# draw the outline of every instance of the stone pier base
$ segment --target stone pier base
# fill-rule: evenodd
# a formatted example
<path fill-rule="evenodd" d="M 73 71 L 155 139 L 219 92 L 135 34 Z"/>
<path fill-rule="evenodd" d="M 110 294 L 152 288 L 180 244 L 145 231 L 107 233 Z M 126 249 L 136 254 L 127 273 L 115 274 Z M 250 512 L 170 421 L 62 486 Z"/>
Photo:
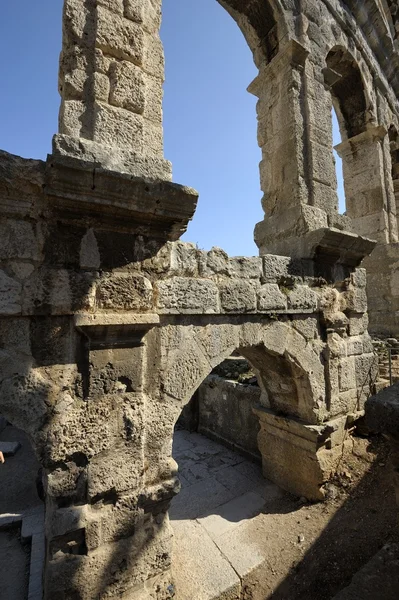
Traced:
<path fill-rule="evenodd" d="M 307 424 L 289 417 L 279 416 L 266 408 L 258 407 L 255 411 L 259 418 L 261 427 L 258 437 L 258 443 L 262 456 L 263 475 L 284 489 L 296 495 L 305 497 L 309 500 L 322 500 L 324 496 L 323 486 L 335 472 L 345 447 L 347 418 L 343 417 L 318 425 Z"/>

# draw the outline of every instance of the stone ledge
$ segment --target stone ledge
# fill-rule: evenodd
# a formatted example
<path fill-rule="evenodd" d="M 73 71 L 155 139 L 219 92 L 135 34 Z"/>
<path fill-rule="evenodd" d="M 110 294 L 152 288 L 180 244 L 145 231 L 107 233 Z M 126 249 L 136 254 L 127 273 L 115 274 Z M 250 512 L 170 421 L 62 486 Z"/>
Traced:
<path fill-rule="evenodd" d="M 87 327 L 104 326 L 119 325 L 136 326 L 140 329 L 144 325 L 154 326 L 160 324 L 160 315 L 147 313 L 143 314 L 110 313 L 97 313 L 95 314 L 76 314 L 74 320 L 76 327 Z"/>
<path fill-rule="evenodd" d="M 46 168 L 45 185 L 45 193 L 49 202 L 49 216 L 65 221 L 104 229 L 135 233 L 164 241 L 173 241 L 178 239 L 185 231 L 195 211 L 198 198 L 197 192 L 191 188 L 165 181 L 152 181 L 124 173 L 98 168 L 97 164 L 72 158 L 52 155 L 48 157 Z"/>

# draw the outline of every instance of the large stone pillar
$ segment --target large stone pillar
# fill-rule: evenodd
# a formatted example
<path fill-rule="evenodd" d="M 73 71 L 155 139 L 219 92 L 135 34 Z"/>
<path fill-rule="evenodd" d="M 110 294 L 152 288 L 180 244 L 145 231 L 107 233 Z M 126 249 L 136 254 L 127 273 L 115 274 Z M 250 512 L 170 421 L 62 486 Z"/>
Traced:
<path fill-rule="evenodd" d="M 398 231 L 396 215 L 396 205 L 389 156 L 390 152 L 388 136 L 385 127 L 376 126 L 339 144 L 336 149 L 343 161 L 343 168 L 346 203 L 346 211 L 353 224 L 354 231 L 359 234 L 385 244 L 398 241 Z"/>
<path fill-rule="evenodd" d="M 91 162 L 105 168 L 153 179 L 171 179 L 171 164 L 163 156 L 162 106 L 164 71 L 164 55 L 159 33 L 161 18 L 161 0 L 65 0 L 63 24 L 63 44 L 60 65 L 59 88 L 62 100 L 59 121 L 59 134 L 54 137 L 53 153 L 70 156 Z"/>
<path fill-rule="evenodd" d="M 314 65 L 307 65 L 308 49 L 291 39 L 279 52 L 268 65 L 262 67 L 259 75 L 248 89 L 258 97 L 258 142 L 262 150 L 262 161 L 260 165 L 261 185 L 264 195 L 262 203 L 265 213 L 264 221 L 258 223 L 255 229 L 255 240 L 262 255 L 270 252 L 288 255 L 297 254 L 298 238 L 316 229 L 335 225 L 339 218 L 337 207 L 336 181 L 332 151 L 331 99 L 323 83 L 316 81 L 312 73 Z"/>
<path fill-rule="evenodd" d="M 51 445 L 48 450 L 46 477 L 46 523 L 47 557 L 45 588 L 45 598 L 92 600 L 96 598 L 169 598 L 171 545 L 172 537 L 167 514 L 169 500 L 177 491 L 175 482 L 171 481 L 169 487 L 163 482 L 151 487 L 145 483 L 145 426 L 147 398 L 143 386 L 146 345 L 143 338 L 148 330 L 160 321 L 156 315 L 104 314 L 76 315 L 75 324 L 81 335 L 79 351 L 83 398 L 72 398 L 66 394 L 63 403 L 58 403 L 48 434 Z"/>

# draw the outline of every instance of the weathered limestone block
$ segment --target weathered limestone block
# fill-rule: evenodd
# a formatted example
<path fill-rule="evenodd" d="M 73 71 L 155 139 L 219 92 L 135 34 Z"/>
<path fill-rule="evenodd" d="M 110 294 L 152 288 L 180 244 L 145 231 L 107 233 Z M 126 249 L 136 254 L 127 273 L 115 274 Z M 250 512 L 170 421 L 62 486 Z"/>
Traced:
<path fill-rule="evenodd" d="M 350 358 L 340 360 L 338 372 L 339 372 L 339 383 L 340 391 L 344 392 L 356 388 L 356 383 L 355 361 L 354 357 L 348 357 Z"/>
<path fill-rule="evenodd" d="M 110 68 L 110 89 L 109 100 L 111 104 L 117 107 L 125 109 L 138 114 L 144 113 L 145 99 L 145 84 L 143 72 L 140 68 L 133 64 L 126 61 L 121 62 L 112 62 Z"/>
<path fill-rule="evenodd" d="M 346 417 L 329 422 L 319 426 L 309 425 L 292 419 L 279 416 L 267 409 L 254 409 L 260 420 L 261 429 L 258 435 L 258 442 L 262 457 L 263 474 L 280 485 L 284 489 L 297 495 L 301 495 L 310 500 L 322 500 L 324 496 L 323 486 L 335 471 L 341 457 L 345 431 L 342 425 L 346 422 Z M 333 436 L 334 431 L 337 435 Z"/>
<path fill-rule="evenodd" d="M 115 347 L 107 348 L 98 348 L 90 350 L 90 357 L 89 386 L 87 391 L 87 395 L 94 398 L 106 394 L 121 394 L 141 391 L 143 380 L 143 351 L 142 347 L 139 343 L 139 335 L 133 328 L 130 334 L 131 347 L 127 349 Z M 123 340 L 123 326 L 118 328 L 118 323 L 113 326 L 110 324 L 108 328 L 110 340 L 119 338 Z M 106 334 L 107 328 L 103 326 L 99 325 L 99 329 Z M 129 337 L 126 338 L 125 343 L 129 342 Z M 92 326 L 95 328 L 95 321 Z"/>
<path fill-rule="evenodd" d="M 262 256 L 263 264 L 263 275 L 266 282 L 274 282 L 278 283 L 280 279 L 289 275 L 289 267 L 291 260 L 289 257 L 272 255 L 273 254 L 270 254 Z"/>
<path fill-rule="evenodd" d="M 176 276 L 197 277 L 199 273 L 199 269 L 198 258 L 199 252 L 195 244 L 178 241 L 177 242 L 168 244 L 168 250 L 170 254 L 169 263 L 169 274 Z"/>
<path fill-rule="evenodd" d="M 142 23 L 145 29 L 150 32 L 156 32 L 159 30 L 161 22 L 161 0 L 149 0 L 145 2 L 142 0 L 125 0 L 125 16 L 130 19 L 139 23 Z"/>
<path fill-rule="evenodd" d="M 81 100 L 88 101 L 89 97 L 89 93 L 93 93 L 94 97 L 99 101 L 108 102 L 110 91 L 110 82 L 108 77 L 106 74 L 94 72 L 91 78 L 91 85 L 87 86 L 87 70 L 75 68 L 65 73 L 65 75 L 60 86 L 61 91 L 68 100 Z"/>
<path fill-rule="evenodd" d="M 40 225 L 36 232 L 32 224 L 21 220 L 8 219 L 0 223 L 0 260 L 17 259 L 26 259 L 32 261 L 39 261 L 41 257 L 43 238 L 40 231 Z"/>
<path fill-rule="evenodd" d="M 218 293 L 218 289 L 215 283 L 209 280 L 179 277 L 174 277 L 169 280 L 161 281 L 156 284 L 155 292 L 159 310 L 164 313 L 180 313 L 201 312 L 206 314 L 218 312 L 219 308 Z"/>
<path fill-rule="evenodd" d="M 239 278 L 260 279 L 262 272 L 262 259 L 259 257 L 232 257 L 229 262 L 230 264 L 230 273 L 232 277 Z"/>
<path fill-rule="evenodd" d="M 97 10 L 96 35 L 96 45 L 106 54 L 122 60 L 127 60 L 139 65 L 143 64 L 144 57 L 145 35 L 142 28 L 136 24 L 117 15 L 111 11 L 99 6 Z"/>
<path fill-rule="evenodd" d="M 363 408 L 364 403 L 374 392 L 374 387 L 378 377 L 378 359 L 377 355 L 373 353 L 363 354 L 355 357 L 355 364 L 356 382 L 359 394 L 359 403 L 360 401 L 359 411 Z"/>
<path fill-rule="evenodd" d="M 22 303 L 22 295 L 21 297 L 22 288 L 21 284 L 7 275 L 4 271 L 0 270 L 0 315 L 15 315 L 21 313 Z"/>
<path fill-rule="evenodd" d="M 170 352 L 167 363 L 167 368 L 165 371 L 163 387 L 165 393 L 185 403 L 189 401 L 192 395 L 202 381 L 211 372 L 212 367 L 207 357 L 195 339 L 191 338 L 184 338 L 184 351 Z"/>
<path fill-rule="evenodd" d="M 207 326 L 196 331 L 196 338 L 203 348 L 213 367 L 216 366 L 224 359 L 239 347 L 239 328 L 230 324 L 219 323 L 217 327 L 213 327 Z"/>
<path fill-rule="evenodd" d="M 131 275 L 122 273 L 118 273 L 104 278 L 96 285 L 96 301 L 97 307 L 101 309 L 122 310 L 135 310 L 140 311 L 151 310 L 153 303 L 153 296 L 152 285 L 148 279 L 140 275 Z"/>
<path fill-rule="evenodd" d="M 253 282 L 237 279 L 232 279 L 230 282 L 220 285 L 220 300 L 222 309 L 227 312 L 232 313 L 252 312 L 256 310 L 256 286 Z"/>
<path fill-rule="evenodd" d="M 318 296 L 316 292 L 307 286 L 303 285 L 297 285 L 292 292 L 288 293 L 288 308 L 293 310 L 300 311 L 304 310 L 307 311 L 316 311 L 318 304 Z"/>
<path fill-rule="evenodd" d="M 319 324 L 317 318 L 306 315 L 304 317 L 300 315 L 296 315 L 292 322 L 295 329 L 309 341 L 318 339 L 320 335 Z"/>
<path fill-rule="evenodd" d="M 67 461 L 62 467 L 58 467 L 48 473 L 46 481 L 46 495 L 52 500 L 61 499 L 64 503 L 67 498 L 69 502 L 78 504 L 86 501 L 87 474 L 86 469 L 82 465 L 78 466 L 75 462 Z"/>
<path fill-rule="evenodd" d="M 101 264 L 101 258 L 96 237 L 93 229 L 91 228 L 85 234 L 81 241 L 80 252 L 80 267 L 83 269 L 91 269 L 98 270 Z"/>
<path fill-rule="evenodd" d="M 221 249 L 222 248 L 214 247 L 207 253 L 201 253 L 200 258 L 203 259 L 203 264 L 201 264 L 201 275 L 210 275 L 214 274 L 230 276 L 230 269 L 229 258 L 226 252 Z"/>
<path fill-rule="evenodd" d="M 265 284 L 259 289 L 258 294 L 258 310 L 262 312 L 263 311 L 285 311 L 287 308 L 287 298 L 286 294 L 282 293 L 278 285 L 270 283 L 272 284 Z"/>
<path fill-rule="evenodd" d="M 84 273 L 63 269 L 49 269 L 42 267 L 25 280 L 23 286 L 23 300 L 22 311 L 23 315 L 42 314 L 70 314 L 74 311 L 90 311 L 94 309 L 95 303 L 95 283 L 98 278 L 97 273 Z"/>
<path fill-rule="evenodd" d="M 360 288 L 366 288 L 367 281 L 366 270 L 367 269 L 361 268 L 356 268 L 351 274 L 351 282 L 353 286 Z"/>
<path fill-rule="evenodd" d="M 123 396 L 108 396 L 104 395 L 93 402 L 88 402 L 76 399 L 74 405 L 68 411 L 58 415 L 53 421 L 47 435 L 47 440 L 50 445 L 48 451 L 48 460 L 54 463 L 66 461 L 68 456 L 78 453 L 85 456 L 89 460 L 93 457 L 113 447 L 118 437 L 117 426 L 122 416 Z"/>
<path fill-rule="evenodd" d="M 347 355 L 350 356 L 358 355 L 362 354 L 364 350 L 368 353 L 373 351 L 371 339 L 366 339 L 366 336 L 352 336 L 347 341 Z M 366 345 L 366 348 L 363 346 Z"/>
<path fill-rule="evenodd" d="M 49 414 L 49 405 L 54 402 L 55 396 L 59 390 L 47 379 L 42 375 L 39 369 L 30 369 L 30 361 L 28 360 L 18 374 L 13 374 L 1 381 L 0 387 L 2 414 L 17 427 L 21 428 L 29 434 L 33 440 L 37 440 L 40 432 L 41 434 Z"/>
<path fill-rule="evenodd" d="M 345 299 L 346 310 L 356 313 L 367 313 L 367 296 L 365 288 L 356 287 L 343 294 Z"/>
<path fill-rule="evenodd" d="M 55 597 L 65 600 L 78 594 L 82 600 L 90 600 L 93 596 L 93 581 L 101 595 L 106 594 L 110 597 L 114 597 L 141 594 L 146 590 L 149 594 L 168 599 L 167 589 L 170 584 L 171 578 L 169 571 L 172 534 L 169 522 L 165 518 L 161 524 L 153 523 L 149 524 L 145 536 L 141 531 L 132 536 L 108 544 L 104 544 L 101 551 L 87 551 L 84 529 L 77 530 L 70 536 L 62 536 L 53 540 L 51 544 L 51 558 L 48 565 L 48 575 L 45 588 L 48 597 Z M 70 556 L 70 546 L 74 546 L 75 556 Z"/>
<path fill-rule="evenodd" d="M 88 500 L 93 503 L 102 499 L 114 496 L 119 496 L 130 490 L 138 489 L 138 485 L 142 485 L 142 480 L 144 468 L 143 459 L 143 444 L 138 436 L 136 440 L 132 437 L 126 445 L 119 444 L 107 451 L 101 453 L 93 458 L 88 466 L 87 487 Z M 140 438 L 143 434 L 142 427 L 139 433 Z"/>
<path fill-rule="evenodd" d="M 362 335 L 367 330 L 368 324 L 369 319 L 368 314 L 359 314 L 357 315 L 355 314 L 350 316 L 349 323 L 349 334 L 352 336 Z"/>

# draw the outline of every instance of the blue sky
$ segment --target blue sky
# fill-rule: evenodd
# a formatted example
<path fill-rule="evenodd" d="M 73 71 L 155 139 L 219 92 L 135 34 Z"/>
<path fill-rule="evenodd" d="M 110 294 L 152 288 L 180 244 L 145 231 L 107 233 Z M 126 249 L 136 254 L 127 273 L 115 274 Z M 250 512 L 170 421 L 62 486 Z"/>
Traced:
<path fill-rule="evenodd" d="M 215 244 L 232 254 L 258 254 L 253 239 L 254 224 L 263 218 L 258 169 L 261 154 L 256 141 L 256 99 L 245 90 L 257 73 L 250 50 L 236 24 L 216 0 L 164 0 L 164 16 L 161 34 L 165 46 L 166 62 L 166 78 L 164 108 L 165 156 L 173 162 L 174 181 L 195 187 L 201 193 L 197 211 L 184 239 L 197 243 L 200 248 L 208 249 Z M 61 22 L 62 0 L 15 0 L 2 3 L 0 29 L 0 66 L 2 77 L 2 92 L 0 96 L 0 148 L 25 157 L 44 158 L 51 149 L 51 139 L 57 128 L 59 100 L 57 88 L 58 57 L 61 45 Z"/>

